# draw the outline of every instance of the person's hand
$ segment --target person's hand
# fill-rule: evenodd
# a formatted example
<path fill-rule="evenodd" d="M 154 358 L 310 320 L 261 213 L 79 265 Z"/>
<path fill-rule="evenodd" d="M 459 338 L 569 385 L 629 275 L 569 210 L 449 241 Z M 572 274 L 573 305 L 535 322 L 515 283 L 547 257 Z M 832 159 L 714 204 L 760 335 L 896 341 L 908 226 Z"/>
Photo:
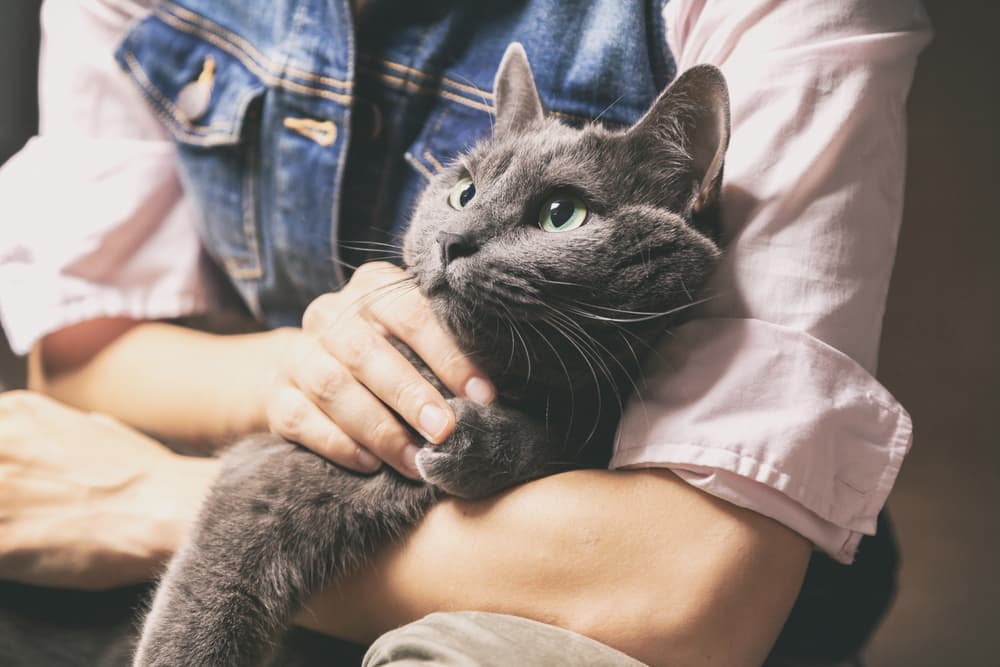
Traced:
<path fill-rule="evenodd" d="M 39 394 L 21 391 L 0 393 L 0 579 L 38 585 L 100 590 L 150 579 L 179 544 L 217 470 L 216 460 L 179 457 L 157 442 L 108 417 L 74 410 Z"/>
<path fill-rule="evenodd" d="M 303 335 L 299 337 L 293 360 L 279 377 L 268 402 L 267 417 L 272 431 L 307 447 L 345 467 L 364 472 L 375 471 L 383 460 L 408 477 L 419 477 L 413 461 L 420 443 L 402 424 L 393 411 L 429 442 L 441 443 L 454 429 L 455 417 L 446 400 L 386 338 L 392 336 L 410 347 L 453 394 L 484 403 L 492 401 L 495 391 L 489 381 L 482 377 L 438 322 L 423 296 L 404 281 L 406 273 L 389 263 L 375 262 L 361 266 L 341 291 L 323 295 L 312 302 L 303 316 Z"/>

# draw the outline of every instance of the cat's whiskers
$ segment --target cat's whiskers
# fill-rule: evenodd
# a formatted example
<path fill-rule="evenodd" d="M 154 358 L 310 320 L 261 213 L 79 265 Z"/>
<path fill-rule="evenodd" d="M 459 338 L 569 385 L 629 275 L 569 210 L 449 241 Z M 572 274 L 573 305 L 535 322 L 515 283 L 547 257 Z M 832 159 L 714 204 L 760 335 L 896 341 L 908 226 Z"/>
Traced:
<path fill-rule="evenodd" d="M 526 324 L 532 328 L 543 342 L 551 349 L 562 369 L 567 381 L 567 386 L 570 397 L 570 407 L 569 424 L 567 430 L 567 435 L 572 430 L 572 426 L 575 414 L 575 399 L 574 384 L 568 368 L 558 350 L 538 328 L 531 321 L 526 321 Z M 548 425 L 549 406 L 547 397 L 546 412 L 546 425 Z M 563 447 L 565 449 L 566 443 L 564 440 Z"/>
<path fill-rule="evenodd" d="M 338 244 L 343 247 L 385 247 L 402 251 L 402 245 L 398 243 L 391 243 L 368 240 L 350 240 L 350 241 Z"/>
<path fill-rule="evenodd" d="M 370 241 L 357 241 L 359 242 L 341 243 L 337 245 L 339 249 L 366 254 L 365 262 L 378 261 L 387 261 L 393 263 L 398 263 L 403 260 L 402 248 L 394 244 Z M 334 261 L 355 271 L 359 268 L 335 257 Z"/>
<path fill-rule="evenodd" d="M 603 398 L 601 390 L 601 384 L 596 370 L 589 355 L 577 340 L 574 335 L 557 321 L 543 316 L 542 321 L 547 323 L 559 334 L 563 336 L 580 355 L 590 372 L 593 379 L 597 402 L 597 408 L 595 412 L 595 420 L 588 435 L 577 449 L 575 455 L 579 456 L 596 432 L 600 423 L 600 416 L 603 411 Z"/>
<path fill-rule="evenodd" d="M 683 276 L 679 276 L 680 283 L 683 290 L 690 301 L 694 301 L 694 298 L 691 293 L 687 287 L 685 282 Z"/>
<path fill-rule="evenodd" d="M 597 338 L 590 333 L 579 323 L 557 310 L 546 304 L 546 307 L 554 310 L 578 331 L 581 335 L 586 337 L 590 341 L 592 345 L 598 348 L 614 361 L 628 379 L 636 393 L 641 397 L 641 392 L 632 377 L 633 373 L 625 366 L 615 353 L 610 350 Z M 639 364 L 638 359 L 631 345 L 628 345 L 636 362 L 637 369 Z M 616 328 L 621 329 L 620 325 L 612 323 Z"/>
<path fill-rule="evenodd" d="M 400 295 L 412 290 L 417 289 L 413 276 L 404 276 L 404 277 L 377 287 L 366 293 L 359 296 L 346 307 L 341 317 L 349 314 L 354 315 L 371 306 L 377 301 L 381 300 L 394 292 L 398 292 Z"/>
<path fill-rule="evenodd" d="M 622 401 L 622 392 L 610 367 L 601 354 L 602 350 L 608 356 L 620 367 L 637 393 L 638 389 L 631 379 L 631 375 L 618 358 L 597 339 L 578 323 L 563 313 L 555 311 L 559 318 L 563 319 L 576 334 L 578 341 L 586 347 L 590 352 L 594 361 L 607 379 L 612 389 L 619 408 L 619 414 L 625 410 Z"/>
<path fill-rule="evenodd" d="M 524 350 L 527 367 L 527 376 L 525 380 L 525 385 L 530 384 L 532 369 L 531 353 L 523 335 L 518 327 L 515 319 L 507 306 L 500 303 L 508 319 L 513 331 L 520 340 Z"/>
<path fill-rule="evenodd" d="M 595 320 L 606 322 L 627 324 L 644 322 L 672 315 L 716 299 L 720 295 L 713 295 L 661 312 L 652 312 L 632 311 L 621 309 L 617 309 L 576 301 L 566 301 L 568 309 L 580 316 Z M 636 317 L 614 317 L 601 315 L 585 310 L 589 307 L 623 314 L 636 315 Z"/>

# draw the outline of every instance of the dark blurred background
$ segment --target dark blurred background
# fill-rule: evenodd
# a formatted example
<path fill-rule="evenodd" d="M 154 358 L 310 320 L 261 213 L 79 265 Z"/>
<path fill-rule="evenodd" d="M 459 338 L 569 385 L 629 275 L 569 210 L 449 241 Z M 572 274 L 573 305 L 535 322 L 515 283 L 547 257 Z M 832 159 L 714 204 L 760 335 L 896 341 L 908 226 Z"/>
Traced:
<path fill-rule="evenodd" d="M 991 667 L 1000 664 L 1000 578 L 993 573 L 1000 558 L 1000 441 L 990 424 L 1000 409 L 1000 340 L 1000 189 L 996 164 L 1000 156 L 1000 38 L 1000 5 L 993 2 L 968 3 L 939 0 L 926 3 L 937 37 L 921 59 L 910 100 L 910 148 L 904 220 L 882 341 L 879 377 L 911 413 L 915 424 L 915 442 L 890 501 L 903 551 L 901 589 L 894 607 L 866 656 L 869 667 Z M 4 0 L 0 37 L 0 164 L 34 133 L 36 120 L 35 89 L 39 0 Z M 0 348 L 0 372 L 10 387 L 20 382 L 21 365 Z"/>
<path fill-rule="evenodd" d="M 868 654 L 871 667 L 1000 666 L 1000 579 L 996 571 L 1000 558 L 1000 440 L 992 421 L 1000 412 L 1000 340 L 1000 186 L 995 182 L 1000 148 L 1000 44 L 993 26 L 1000 25 L 1000 3 L 983 2 L 925 1 L 937 34 L 920 61 L 909 104 L 910 132 L 907 190 L 904 219 L 882 339 L 879 377 L 910 412 L 914 421 L 914 443 L 889 502 L 902 545 L 901 595 Z"/>

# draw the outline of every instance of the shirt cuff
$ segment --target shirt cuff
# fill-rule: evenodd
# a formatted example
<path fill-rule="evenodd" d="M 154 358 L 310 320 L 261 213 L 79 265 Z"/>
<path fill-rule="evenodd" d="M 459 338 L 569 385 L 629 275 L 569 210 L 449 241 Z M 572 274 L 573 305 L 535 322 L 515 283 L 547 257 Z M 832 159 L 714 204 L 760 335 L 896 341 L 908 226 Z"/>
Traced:
<path fill-rule="evenodd" d="M 753 319 L 709 319 L 690 322 L 674 330 L 648 365 L 642 396 L 628 405 L 619 428 L 611 468 L 663 466 L 675 470 L 683 479 L 714 495 L 777 520 L 808 539 L 840 562 L 851 562 L 862 534 L 874 534 L 877 515 L 884 505 L 912 439 L 911 417 L 867 371 L 843 353 L 800 331 Z"/>
<path fill-rule="evenodd" d="M 19 355 L 28 354 L 36 343 L 48 334 L 84 321 L 112 317 L 125 317 L 140 320 L 170 319 L 201 314 L 210 310 L 218 302 L 207 291 L 194 289 L 175 291 L 168 285 L 131 288 L 95 284 L 65 276 L 39 276 L 32 269 L 25 267 L 14 268 L 9 266 L 0 271 L 0 321 L 12 351 Z"/>
<path fill-rule="evenodd" d="M 25 355 L 40 338 L 54 331 L 82 321 L 103 317 L 129 317 L 137 319 L 165 319 L 201 313 L 222 300 L 215 271 L 202 248 L 197 230 L 197 215 L 191 201 L 184 196 L 175 171 L 173 148 L 168 142 L 120 141 L 36 137 L 0 170 L 0 214 L 7 224 L 0 226 L 0 318 L 13 351 Z"/>

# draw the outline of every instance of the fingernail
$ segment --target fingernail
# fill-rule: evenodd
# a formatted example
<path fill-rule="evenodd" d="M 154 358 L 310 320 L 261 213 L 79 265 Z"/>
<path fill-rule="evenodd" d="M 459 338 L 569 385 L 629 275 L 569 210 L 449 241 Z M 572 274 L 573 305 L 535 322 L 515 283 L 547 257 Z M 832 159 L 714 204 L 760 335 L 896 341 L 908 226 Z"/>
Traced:
<path fill-rule="evenodd" d="M 428 403 L 421 410 L 418 417 L 419 424 L 425 436 L 432 440 L 437 441 L 442 435 L 443 430 L 446 428 L 448 420 L 446 413 L 440 408 L 434 404 Z"/>
<path fill-rule="evenodd" d="M 466 384 L 464 389 L 466 397 L 481 405 L 488 405 L 495 399 L 495 391 L 491 383 L 484 379 L 477 377 L 472 377 Z"/>
<path fill-rule="evenodd" d="M 358 448 L 356 456 L 359 466 L 365 470 L 374 471 L 378 469 L 381 465 L 382 461 L 367 450 L 363 448 Z"/>
<path fill-rule="evenodd" d="M 407 445 L 403 452 L 403 462 L 414 478 L 418 479 L 422 478 L 416 464 L 416 456 L 419 451 L 419 447 L 412 445 Z"/>

